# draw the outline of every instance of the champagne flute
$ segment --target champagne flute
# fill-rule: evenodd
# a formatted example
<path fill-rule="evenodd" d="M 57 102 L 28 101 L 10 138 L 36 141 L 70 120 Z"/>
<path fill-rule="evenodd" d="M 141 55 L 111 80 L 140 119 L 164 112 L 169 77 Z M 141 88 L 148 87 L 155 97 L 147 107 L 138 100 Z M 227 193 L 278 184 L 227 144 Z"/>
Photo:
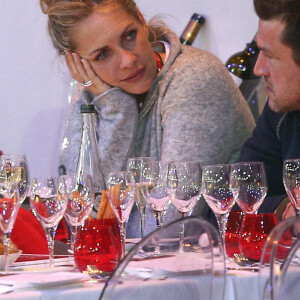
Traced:
<path fill-rule="evenodd" d="M 74 245 L 76 237 L 78 227 L 82 226 L 87 218 L 90 214 L 95 200 L 93 189 L 93 185 L 91 177 L 89 174 L 78 177 L 74 174 L 60 176 L 65 182 L 68 198 L 68 204 L 66 209 L 65 216 L 67 223 L 69 224 L 71 236 L 70 239 L 71 246 L 71 250 L 74 251 Z"/>
<path fill-rule="evenodd" d="M 68 201 L 68 197 L 66 189 L 65 181 L 61 178 L 57 179 L 53 177 L 44 177 L 40 178 L 34 178 L 32 182 L 30 194 L 30 203 L 32 211 L 43 227 L 45 231 L 48 244 L 49 254 L 49 259 L 50 267 L 54 267 L 54 240 L 57 227 L 65 212 L 67 207 Z"/>
<path fill-rule="evenodd" d="M 29 172 L 27 160 L 25 155 L 21 154 L 5 154 L 0 156 L 0 182 L 9 183 L 15 183 L 18 185 L 19 189 L 20 201 L 22 205 L 28 193 L 29 187 Z"/>
<path fill-rule="evenodd" d="M 145 233 L 145 216 L 147 201 L 149 197 L 149 191 L 151 190 L 152 186 L 153 161 L 151 157 L 149 157 L 137 157 L 133 158 L 129 158 L 127 164 L 127 170 L 132 172 L 136 184 L 136 188 L 135 201 L 137 205 L 139 210 L 141 230 L 141 238 L 144 239 Z"/>
<path fill-rule="evenodd" d="M 234 196 L 230 187 L 230 182 L 231 164 L 220 164 L 216 165 L 204 166 L 202 176 L 202 193 L 207 203 L 214 213 L 216 217 L 218 224 L 221 240 L 221 245 L 224 251 L 225 256 L 226 255 L 225 242 L 225 238 L 227 222 L 229 214 L 235 202 Z"/>
<path fill-rule="evenodd" d="M 202 174 L 200 164 L 199 162 L 187 161 L 183 161 L 179 162 L 172 162 L 168 164 L 168 175 L 167 175 L 169 194 L 172 202 L 178 211 L 182 218 L 188 216 L 192 213 L 193 208 L 196 203 L 200 198 L 201 194 L 201 178 Z M 184 252 L 183 236 L 184 232 L 184 225 L 183 223 L 180 238 L 180 242 L 179 251 L 180 253 Z"/>
<path fill-rule="evenodd" d="M 134 203 L 136 188 L 133 173 L 128 171 L 117 171 L 109 174 L 107 184 L 108 192 L 108 196 L 109 200 L 117 218 L 121 225 L 121 229 L 122 249 L 123 257 L 125 254 L 125 250 L 126 228 L 126 222 L 127 222 Z"/>
<path fill-rule="evenodd" d="M 288 159 L 284 161 L 283 168 L 283 181 L 285 189 L 292 204 L 295 209 L 297 217 L 298 216 L 300 216 L 300 159 Z"/>
<path fill-rule="evenodd" d="M 9 249 L 8 251 L 9 243 L 9 235 L 13 228 L 17 215 L 19 208 L 21 204 L 18 185 L 15 183 L 0 183 L 0 227 L 2 232 L 3 238 L 4 249 L 5 261 L 5 267 L 4 271 L 7 275 L 9 271 Z"/>
<path fill-rule="evenodd" d="M 263 162 L 240 162 L 232 165 L 230 180 L 232 191 L 237 203 L 245 215 L 246 214 L 256 214 L 266 195 L 267 191 L 267 181 Z"/>

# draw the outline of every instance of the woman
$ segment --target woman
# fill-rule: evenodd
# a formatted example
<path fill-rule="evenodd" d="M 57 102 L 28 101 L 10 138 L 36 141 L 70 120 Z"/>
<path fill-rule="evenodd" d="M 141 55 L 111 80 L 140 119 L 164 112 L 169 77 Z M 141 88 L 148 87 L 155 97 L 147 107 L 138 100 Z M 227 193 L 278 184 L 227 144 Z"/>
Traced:
<path fill-rule="evenodd" d="M 65 58 L 72 77 L 82 84 L 83 88 L 81 95 L 74 106 L 70 122 L 71 138 L 69 157 L 73 163 L 69 170 L 74 170 L 79 149 L 81 122 L 79 107 L 82 102 L 92 102 L 97 112 L 97 129 L 99 150 L 104 178 L 112 171 L 124 169 L 128 158 L 134 156 L 150 156 L 156 160 L 197 160 L 203 164 L 229 163 L 236 160 L 245 139 L 250 136 L 255 123 L 246 102 L 231 78 L 229 73 L 218 59 L 211 54 L 196 48 L 181 45 L 178 37 L 163 24 L 147 24 L 133 0 L 75 0 L 71 1 L 53 0 L 41 0 L 41 8 L 49 16 L 48 29 L 54 46 Z M 197 213 L 204 215 L 208 212 L 204 201 L 199 202 Z"/>

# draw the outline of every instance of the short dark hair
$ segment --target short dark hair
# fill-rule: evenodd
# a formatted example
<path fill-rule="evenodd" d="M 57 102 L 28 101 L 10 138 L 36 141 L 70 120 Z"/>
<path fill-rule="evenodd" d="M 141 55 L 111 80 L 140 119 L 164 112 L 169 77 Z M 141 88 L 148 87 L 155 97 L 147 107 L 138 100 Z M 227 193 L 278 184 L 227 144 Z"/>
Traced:
<path fill-rule="evenodd" d="M 292 51 L 293 57 L 296 63 L 300 65 L 300 0 L 254 0 L 254 4 L 255 10 L 259 18 L 263 20 L 267 20 L 278 19 L 282 21 L 286 24 L 285 28 L 282 33 L 281 40 L 285 45 L 291 47 Z"/>

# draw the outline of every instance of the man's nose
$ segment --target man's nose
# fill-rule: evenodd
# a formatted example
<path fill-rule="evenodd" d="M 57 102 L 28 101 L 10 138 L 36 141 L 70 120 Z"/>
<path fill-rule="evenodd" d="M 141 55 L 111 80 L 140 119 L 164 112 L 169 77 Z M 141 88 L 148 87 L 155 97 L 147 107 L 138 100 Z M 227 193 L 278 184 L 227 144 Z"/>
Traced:
<path fill-rule="evenodd" d="M 262 53 L 260 52 L 257 59 L 256 63 L 254 67 L 254 74 L 257 76 L 264 76 L 268 75 L 269 72 L 266 61 Z"/>

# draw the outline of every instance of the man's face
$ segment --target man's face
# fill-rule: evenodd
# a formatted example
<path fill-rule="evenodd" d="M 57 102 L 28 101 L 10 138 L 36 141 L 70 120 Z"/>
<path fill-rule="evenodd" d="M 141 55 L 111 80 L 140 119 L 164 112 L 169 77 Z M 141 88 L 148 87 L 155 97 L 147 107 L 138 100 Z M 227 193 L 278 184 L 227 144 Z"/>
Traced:
<path fill-rule="evenodd" d="M 296 63 L 292 57 L 292 50 L 281 42 L 281 35 L 284 28 L 285 24 L 279 20 L 267 20 L 269 21 L 260 20 L 257 38 L 257 42 L 258 46 L 261 50 L 254 69 L 254 73 L 258 76 L 264 76 L 266 84 L 266 92 L 269 99 L 269 106 L 273 111 L 280 112 L 296 110 L 300 110 L 300 66 L 296 64 Z"/>

